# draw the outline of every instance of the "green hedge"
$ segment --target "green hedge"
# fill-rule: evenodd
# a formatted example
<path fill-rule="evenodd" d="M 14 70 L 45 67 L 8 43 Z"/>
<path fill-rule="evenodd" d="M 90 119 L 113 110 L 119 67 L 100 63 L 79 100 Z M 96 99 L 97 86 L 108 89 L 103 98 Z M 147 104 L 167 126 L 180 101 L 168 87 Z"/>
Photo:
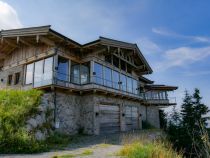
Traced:
<path fill-rule="evenodd" d="M 17 90 L 0 90 L 0 153 L 27 153 L 38 152 L 44 150 L 46 150 L 46 145 L 43 143 L 35 140 L 33 133 L 28 133 L 26 130 L 25 125 L 26 127 L 26 122 L 29 118 L 37 113 L 37 107 L 39 106 L 42 93 L 41 91 L 35 90 L 29 90 L 25 91 Z"/>

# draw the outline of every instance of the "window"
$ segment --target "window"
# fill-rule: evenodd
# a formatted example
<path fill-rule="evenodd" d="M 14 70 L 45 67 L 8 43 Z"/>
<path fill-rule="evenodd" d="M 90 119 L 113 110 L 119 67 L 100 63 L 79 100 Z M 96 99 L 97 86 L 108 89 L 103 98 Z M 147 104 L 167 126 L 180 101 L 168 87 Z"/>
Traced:
<path fill-rule="evenodd" d="M 69 60 L 62 57 L 59 57 L 58 60 L 58 68 L 57 79 L 64 81 L 69 81 Z"/>
<path fill-rule="evenodd" d="M 113 65 L 118 68 L 119 68 L 119 58 L 113 55 Z"/>
<path fill-rule="evenodd" d="M 112 71 L 113 73 L 112 74 L 113 88 L 118 89 L 119 89 L 119 73 L 116 71 Z"/>
<path fill-rule="evenodd" d="M 44 60 L 39 61 L 35 62 L 34 75 L 34 85 L 40 85 L 43 80 L 43 66 Z"/>
<path fill-rule="evenodd" d="M 82 64 L 80 69 L 81 73 L 80 71 L 81 84 L 83 84 L 89 83 L 89 76 L 90 72 L 89 71 L 90 63 L 85 63 L 83 66 Z"/>
<path fill-rule="evenodd" d="M 131 74 L 132 72 L 132 66 L 129 64 L 127 64 L 127 72 Z"/>
<path fill-rule="evenodd" d="M 111 69 L 107 67 L 104 67 L 104 82 L 105 86 L 112 87 L 112 82 Z"/>
<path fill-rule="evenodd" d="M 32 84 L 33 80 L 33 75 L 34 63 L 30 64 L 28 64 L 26 68 L 26 73 L 25 84 Z"/>
<path fill-rule="evenodd" d="M 125 61 L 121 60 L 120 62 L 121 66 L 121 70 L 126 71 L 126 65 Z"/>
<path fill-rule="evenodd" d="M 19 84 L 20 78 L 20 71 L 19 73 L 15 73 L 15 80 L 14 84 L 16 85 Z"/>
<path fill-rule="evenodd" d="M 10 85 L 12 84 L 12 81 L 13 75 L 8 75 L 7 84 Z"/>
<path fill-rule="evenodd" d="M 105 57 L 105 61 L 111 64 L 112 64 L 112 55 L 106 55 Z"/>
<path fill-rule="evenodd" d="M 72 62 L 71 71 L 71 82 L 76 84 L 80 84 L 80 65 L 78 64 L 76 64 Z"/>
<path fill-rule="evenodd" d="M 94 74 L 95 74 L 94 78 L 94 82 L 99 84 L 103 84 L 103 70 L 102 65 L 98 64 L 99 63 L 94 63 Z"/>
<path fill-rule="evenodd" d="M 53 73 L 53 69 L 52 71 L 53 65 L 53 57 L 52 57 L 45 59 L 44 64 L 44 81 L 47 82 L 51 82 L 52 81 Z"/>
<path fill-rule="evenodd" d="M 131 93 L 132 93 L 133 89 L 132 82 L 132 78 L 128 77 L 127 78 L 127 91 Z"/>
<path fill-rule="evenodd" d="M 134 79 L 133 80 L 133 92 L 134 94 L 138 94 L 138 81 Z"/>
<path fill-rule="evenodd" d="M 122 74 L 120 74 L 120 78 L 121 86 L 121 90 L 126 91 L 126 84 L 127 86 L 126 80 L 126 76 Z"/>

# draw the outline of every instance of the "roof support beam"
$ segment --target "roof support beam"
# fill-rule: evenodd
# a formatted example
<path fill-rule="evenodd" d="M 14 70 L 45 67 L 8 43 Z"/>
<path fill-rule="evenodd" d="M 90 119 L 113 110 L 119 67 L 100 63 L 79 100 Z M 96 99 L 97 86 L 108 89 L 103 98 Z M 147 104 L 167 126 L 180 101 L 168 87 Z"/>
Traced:
<path fill-rule="evenodd" d="M 51 46 L 55 46 L 55 43 L 51 40 L 45 37 L 41 36 L 40 37 L 40 41 L 46 44 Z"/>

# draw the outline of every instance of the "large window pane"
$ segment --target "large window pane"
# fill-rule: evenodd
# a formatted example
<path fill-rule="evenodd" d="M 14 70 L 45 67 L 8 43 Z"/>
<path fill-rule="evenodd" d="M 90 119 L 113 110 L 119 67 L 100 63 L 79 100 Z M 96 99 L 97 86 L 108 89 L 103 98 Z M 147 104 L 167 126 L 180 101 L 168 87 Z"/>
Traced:
<path fill-rule="evenodd" d="M 126 84 L 127 86 L 126 80 L 126 76 L 122 74 L 120 76 L 121 86 L 121 90 L 126 91 Z"/>
<path fill-rule="evenodd" d="M 84 84 L 89 83 L 89 72 L 90 74 L 89 69 L 89 63 L 86 65 L 81 65 L 81 77 L 80 75 L 81 79 L 81 84 Z"/>
<path fill-rule="evenodd" d="M 28 64 L 26 68 L 26 73 L 25 84 L 32 84 L 33 80 L 33 75 L 34 63 L 30 64 Z"/>
<path fill-rule="evenodd" d="M 48 82 L 52 81 L 53 71 L 52 72 L 53 68 L 53 57 L 52 57 L 45 59 L 44 68 L 44 79 L 46 82 L 50 81 Z"/>
<path fill-rule="evenodd" d="M 59 57 L 58 60 L 58 70 L 57 77 L 59 80 L 68 81 L 69 81 L 69 60 L 61 57 Z"/>
<path fill-rule="evenodd" d="M 99 63 L 94 63 L 94 72 L 95 74 L 94 78 L 94 82 L 99 84 L 103 84 L 103 72 L 102 65 L 98 64 Z"/>
<path fill-rule="evenodd" d="M 128 77 L 127 78 L 127 91 L 131 93 L 132 93 L 132 88 L 133 90 L 132 83 L 132 78 Z"/>
<path fill-rule="evenodd" d="M 71 82 L 73 83 L 80 84 L 80 65 L 79 64 L 77 65 L 72 65 L 71 68 Z"/>
<path fill-rule="evenodd" d="M 104 82 L 105 86 L 112 87 L 112 82 L 111 69 L 107 67 L 104 67 Z"/>
<path fill-rule="evenodd" d="M 119 73 L 117 71 L 113 71 L 112 78 L 113 84 L 113 88 L 118 89 L 119 89 Z"/>
<path fill-rule="evenodd" d="M 138 94 L 138 81 L 134 79 L 133 80 L 133 92 L 134 94 Z"/>
<path fill-rule="evenodd" d="M 43 80 L 43 66 L 44 60 L 39 61 L 35 62 L 34 78 L 34 85 L 40 85 Z"/>

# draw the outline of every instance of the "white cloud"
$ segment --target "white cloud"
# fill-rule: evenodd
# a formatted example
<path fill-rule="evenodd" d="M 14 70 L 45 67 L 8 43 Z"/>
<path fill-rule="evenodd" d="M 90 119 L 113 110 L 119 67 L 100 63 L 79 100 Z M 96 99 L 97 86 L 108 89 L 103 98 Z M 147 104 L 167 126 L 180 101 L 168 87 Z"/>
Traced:
<path fill-rule="evenodd" d="M 11 6 L 8 3 L 0 1 L 0 30 L 3 29 L 12 29 L 22 27 L 22 25 L 18 17 L 16 10 Z"/>
<path fill-rule="evenodd" d="M 210 43 L 210 39 L 209 37 L 197 36 L 190 36 L 179 34 L 175 32 L 167 30 L 168 29 L 158 28 L 152 28 L 152 32 L 153 32 L 160 35 L 165 36 L 169 36 L 175 38 L 179 38 L 193 41 L 194 42 Z"/>
<path fill-rule="evenodd" d="M 189 47 L 181 47 L 174 49 L 170 49 L 164 52 L 164 58 L 163 62 L 160 63 L 156 63 L 156 66 L 157 70 L 164 70 L 173 67 L 181 66 L 185 66 L 189 64 L 191 64 L 195 62 L 200 61 L 210 56 L 210 47 L 195 48 Z"/>
<path fill-rule="evenodd" d="M 161 51 L 161 48 L 154 42 L 147 38 L 141 38 L 134 41 L 137 41 L 138 45 L 143 53 L 146 54 L 156 53 Z"/>
<path fill-rule="evenodd" d="M 199 71 L 187 72 L 185 72 L 184 75 L 189 77 L 194 76 L 208 75 L 210 75 L 210 70 L 205 70 L 201 71 L 203 70 Z"/>

